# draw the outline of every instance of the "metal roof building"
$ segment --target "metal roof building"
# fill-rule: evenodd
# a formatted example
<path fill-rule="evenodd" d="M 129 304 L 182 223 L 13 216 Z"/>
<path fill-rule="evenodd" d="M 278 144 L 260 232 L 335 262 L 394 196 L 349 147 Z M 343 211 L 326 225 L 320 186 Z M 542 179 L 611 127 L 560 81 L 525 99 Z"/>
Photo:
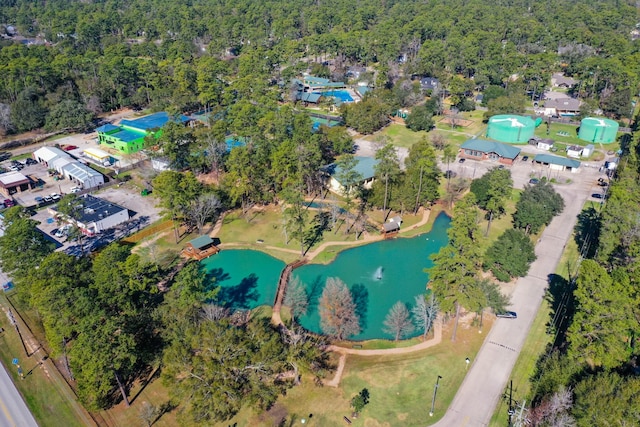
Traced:
<path fill-rule="evenodd" d="M 549 154 L 537 154 L 534 158 L 533 162 L 548 165 L 550 169 L 559 170 L 569 170 L 572 172 L 577 172 L 578 168 L 580 167 L 581 163 L 580 161 L 563 157 L 553 155 Z"/>
<path fill-rule="evenodd" d="M 471 139 L 464 142 L 461 146 L 459 153 L 460 157 L 478 160 L 492 160 L 511 165 L 520 153 L 521 149 L 513 146 L 492 141 L 477 139 Z"/>
<path fill-rule="evenodd" d="M 97 187 L 100 185 L 104 184 L 104 176 L 99 172 L 80 162 L 72 162 L 62 167 L 62 174 L 68 179 L 79 183 L 83 189 L 87 189 Z"/>

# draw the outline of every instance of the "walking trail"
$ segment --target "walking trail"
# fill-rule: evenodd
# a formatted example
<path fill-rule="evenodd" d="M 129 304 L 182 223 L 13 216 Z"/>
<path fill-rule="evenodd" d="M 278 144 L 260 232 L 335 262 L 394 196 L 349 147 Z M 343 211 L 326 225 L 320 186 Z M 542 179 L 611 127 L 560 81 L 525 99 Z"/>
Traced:
<path fill-rule="evenodd" d="M 416 345 L 408 347 L 385 349 L 358 349 L 342 347 L 334 345 L 327 346 L 327 350 L 335 352 L 340 354 L 339 364 L 333 379 L 323 382 L 324 385 L 332 387 L 338 387 L 340 383 L 346 362 L 347 355 L 370 356 L 386 355 L 405 354 L 423 350 L 439 344 L 442 339 L 442 320 L 438 319 L 434 324 L 434 337 Z"/>

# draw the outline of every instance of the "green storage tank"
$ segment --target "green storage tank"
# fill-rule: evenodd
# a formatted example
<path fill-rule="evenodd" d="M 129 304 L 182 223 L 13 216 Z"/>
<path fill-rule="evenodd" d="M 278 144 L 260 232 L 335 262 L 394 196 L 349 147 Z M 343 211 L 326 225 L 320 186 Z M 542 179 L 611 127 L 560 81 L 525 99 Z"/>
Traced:
<path fill-rule="evenodd" d="M 496 115 L 489 119 L 486 136 L 497 141 L 512 143 L 527 143 L 534 134 L 536 125 L 533 119 L 524 116 L 514 115 Z"/>
<path fill-rule="evenodd" d="M 617 122 L 609 119 L 601 118 L 589 117 L 582 119 L 578 135 L 579 138 L 585 141 L 604 144 L 609 144 L 615 142 L 619 126 Z"/>

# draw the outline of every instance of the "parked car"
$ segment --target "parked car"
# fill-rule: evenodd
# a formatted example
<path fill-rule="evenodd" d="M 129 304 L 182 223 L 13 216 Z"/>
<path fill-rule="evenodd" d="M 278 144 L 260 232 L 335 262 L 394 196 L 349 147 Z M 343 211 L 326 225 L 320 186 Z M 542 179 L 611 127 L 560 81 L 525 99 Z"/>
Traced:
<path fill-rule="evenodd" d="M 70 228 L 71 230 L 71 225 L 69 224 L 67 224 L 62 227 L 58 229 L 54 236 L 60 238 L 67 236 L 69 233 Z"/>
<path fill-rule="evenodd" d="M 467 160 L 464 158 L 460 158 L 458 162 L 461 163 L 463 163 Z"/>
<path fill-rule="evenodd" d="M 47 203 L 51 203 L 53 200 L 51 196 L 44 196 L 43 200 Z"/>
<path fill-rule="evenodd" d="M 598 193 L 594 193 L 590 196 L 596 199 L 602 199 L 604 198 L 602 194 Z"/>
<path fill-rule="evenodd" d="M 5 199 L 3 203 L 6 208 L 11 207 L 16 205 L 15 201 L 11 199 Z"/>
<path fill-rule="evenodd" d="M 503 311 L 505 312 L 500 312 L 496 313 L 496 316 L 499 318 L 516 319 L 517 317 L 517 313 L 512 311 Z"/>
<path fill-rule="evenodd" d="M 522 161 L 526 162 L 527 161 L 529 160 L 529 156 L 526 156 L 526 155 L 522 157 Z"/>
<path fill-rule="evenodd" d="M 75 186 L 70 189 L 70 193 L 77 193 L 81 191 L 82 189 L 82 188 Z"/>
<path fill-rule="evenodd" d="M 44 203 L 44 198 L 40 196 L 36 196 L 34 199 L 34 200 L 37 204 L 41 204 Z"/>
<path fill-rule="evenodd" d="M 535 185 L 539 183 L 540 182 L 539 179 L 535 178 L 533 178 L 529 180 L 529 184 Z"/>
<path fill-rule="evenodd" d="M 55 193 L 51 193 L 50 196 L 53 201 L 56 201 L 60 200 L 61 196 L 59 194 Z"/>
<path fill-rule="evenodd" d="M 0 161 L 3 161 L 8 159 L 11 158 L 12 154 L 12 153 L 4 151 L 5 152 L 0 152 Z"/>
<path fill-rule="evenodd" d="M 35 159 L 31 158 L 27 158 L 24 163 L 27 165 L 33 165 L 38 163 Z"/>
<path fill-rule="evenodd" d="M 67 145 L 63 147 L 64 152 L 65 151 L 69 151 L 77 149 L 78 147 L 74 145 Z"/>

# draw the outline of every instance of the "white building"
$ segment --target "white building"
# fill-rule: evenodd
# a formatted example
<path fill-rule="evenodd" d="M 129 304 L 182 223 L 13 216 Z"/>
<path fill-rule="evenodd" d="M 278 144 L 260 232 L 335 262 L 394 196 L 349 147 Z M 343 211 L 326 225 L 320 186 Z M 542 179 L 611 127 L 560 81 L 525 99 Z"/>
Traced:
<path fill-rule="evenodd" d="M 592 144 L 590 144 L 583 148 L 582 155 L 584 157 L 589 157 L 593 154 L 595 150 L 595 146 Z"/>
<path fill-rule="evenodd" d="M 71 162 L 62 168 L 61 172 L 66 178 L 79 184 L 84 189 L 88 189 L 100 186 L 100 185 L 104 184 L 104 176 L 99 172 L 80 162 Z"/>
<path fill-rule="evenodd" d="M 83 234 L 91 236 L 130 220 L 129 209 L 123 207 L 87 194 L 78 198 L 81 204 L 82 213 L 77 221 L 75 221 L 77 226 L 82 230 Z M 49 209 L 53 215 L 57 215 L 56 205 Z"/>
<path fill-rule="evenodd" d="M 57 158 L 67 158 L 71 159 L 71 156 L 66 152 L 58 148 L 54 147 L 48 147 L 44 146 L 37 150 L 33 154 L 33 158 L 37 161 L 45 164 L 50 168 L 50 162 Z"/>

